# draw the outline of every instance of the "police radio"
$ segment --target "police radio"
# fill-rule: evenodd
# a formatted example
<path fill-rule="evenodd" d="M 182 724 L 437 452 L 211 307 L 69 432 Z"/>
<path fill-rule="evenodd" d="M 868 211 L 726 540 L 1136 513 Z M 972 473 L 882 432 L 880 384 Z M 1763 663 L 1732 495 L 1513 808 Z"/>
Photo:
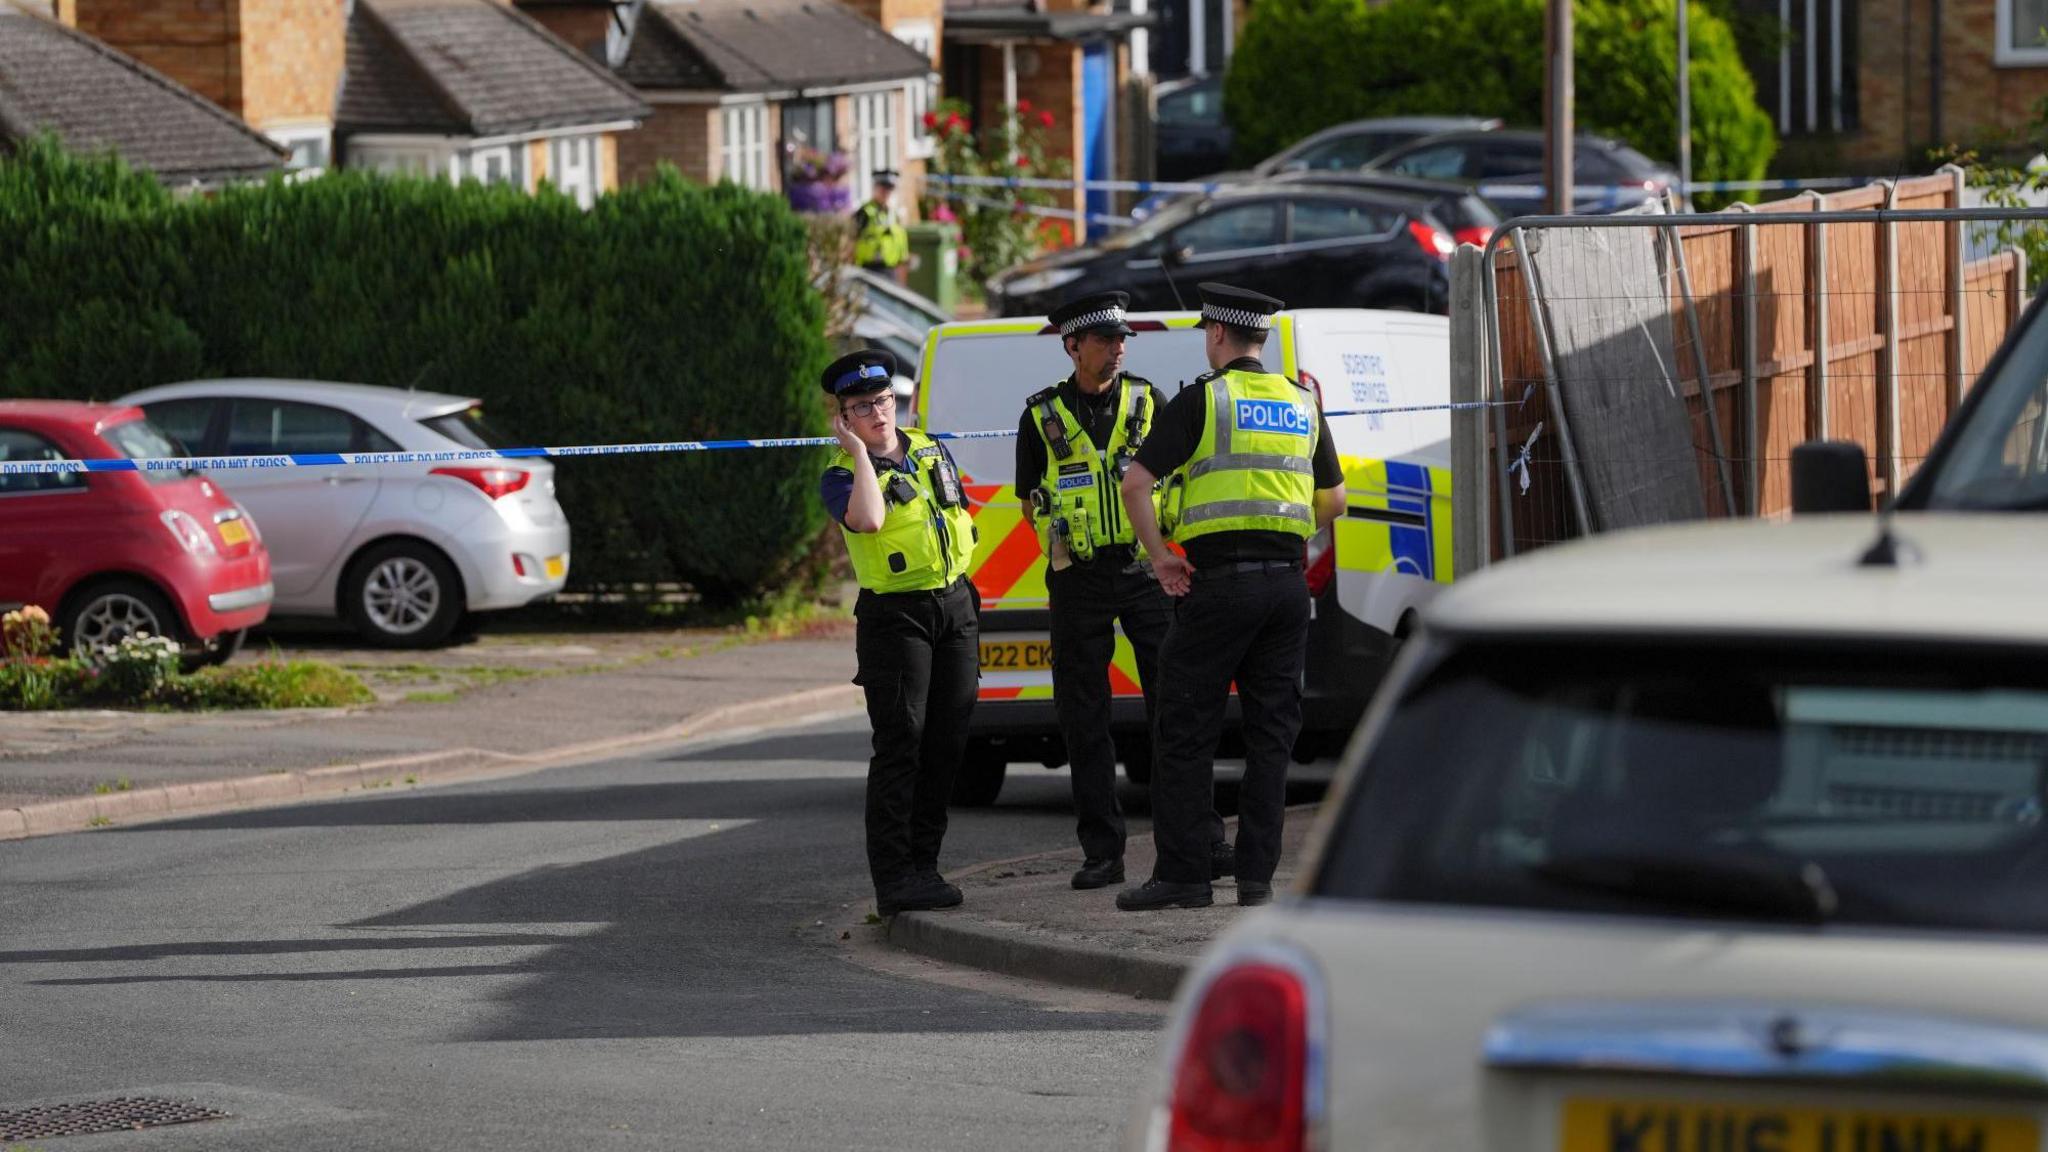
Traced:
<path fill-rule="evenodd" d="M 966 502 L 963 488 L 957 470 L 951 460 L 942 454 L 934 463 L 932 470 L 935 492 L 935 502 L 940 508 L 950 509 L 964 506 Z"/>
<path fill-rule="evenodd" d="M 1041 429 L 1051 449 L 1057 457 L 1064 458 L 1071 454 L 1071 444 L 1066 434 L 1063 421 L 1049 406 L 1042 408 Z"/>

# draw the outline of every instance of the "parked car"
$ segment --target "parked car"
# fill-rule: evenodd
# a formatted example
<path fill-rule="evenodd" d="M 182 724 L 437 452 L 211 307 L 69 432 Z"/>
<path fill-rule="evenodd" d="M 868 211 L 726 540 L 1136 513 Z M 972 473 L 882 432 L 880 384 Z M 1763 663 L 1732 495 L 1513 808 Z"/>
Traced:
<path fill-rule="evenodd" d="M 275 564 L 276 614 L 342 618 L 371 643 L 396 647 L 427 647 L 482 627 L 490 612 L 515 608 L 561 591 L 570 566 L 570 528 L 554 493 L 554 465 L 540 458 L 446 464 L 363 464 L 221 471 L 213 476 L 264 528 Z M 147 389 L 125 398 L 198 455 L 485 450 L 514 446 L 490 426 L 477 399 L 362 385 L 288 380 L 248 379 L 186 382 Z"/>
<path fill-rule="evenodd" d="M 1464 130 L 1486 131 L 1501 127 L 1498 119 L 1463 116 L 1408 116 L 1361 119 L 1335 125 L 1307 136 L 1246 170 L 1217 172 L 1184 178 L 1208 183 L 1239 183 L 1299 172 L 1353 172 L 1361 170 L 1369 161 L 1407 142 L 1439 133 Z M 1133 218 L 1141 221 L 1185 193 L 1161 193 L 1146 198 L 1132 209 Z M 1177 179 L 1161 175 L 1160 180 Z"/>
<path fill-rule="evenodd" d="M 1551 547 L 1473 575 L 1436 600 L 1370 710 L 1321 809 L 1293 892 L 1239 921 L 1205 953 L 1179 993 L 1158 1069 L 1136 1103 L 1126 1147 L 1591 1149 L 2039 1149 L 2048 1110 L 2048 1003 L 2036 986 L 2048 948 L 2048 619 L 2039 609 L 2048 535 L 1996 515 L 1900 515 L 1891 526 L 1910 560 L 1871 562 L 1876 525 L 1866 516 L 1652 528 Z"/>
<path fill-rule="evenodd" d="M 223 662 L 238 650 L 248 629 L 264 620 L 272 604 L 271 561 L 263 539 L 247 512 L 214 482 L 190 471 L 0 473 L 0 611 L 31 604 L 45 608 L 72 650 L 89 651 L 144 633 L 179 640 L 194 662 Z M 176 457 L 179 448 L 135 406 L 56 401 L 0 401 L 0 462 Z"/>
<path fill-rule="evenodd" d="M 1370 160 L 1366 169 L 1478 186 L 1504 217 L 1532 214 L 1542 211 L 1544 137 L 1540 130 L 1457 131 L 1415 140 Z M 1589 134 L 1574 137 L 1574 212 L 1596 214 L 1634 208 L 1678 186 L 1678 174 L 1619 141 Z"/>
<path fill-rule="evenodd" d="M 1231 153 L 1231 132 L 1223 116 L 1222 73 L 1186 77 L 1160 84 L 1154 92 L 1155 172 L 1158 181 L 1192 180 L 1218 170 L 1228 163 Z"/>
<path fill-rule="evenodd" d="M 1461 184 L 1372 172 L 1304 170 L 1286 173 L 1272 178 L 1278 184 L 1360 189 L 1414 200 L 1459 243 L 1486 244 L 1502 219 L 1489 202 L 1472 188 Z"/>
<path fill-rule="evenodd" d="M 1088 247 L 1055 252 L 997 274 L 987 285 L 988 306 L 999 316 L 1044 314 L 1084 284 L 1089 291 L 1128 291 L 1133 310 L 1172 310 L 1192 300 L 1198 281 L 1218 280 L 1272 294 L 1294 307 L 1357 307 L 1444 312 L 1448 296 L 1448 260 L 1455 246 L 1447 230 L 1411 197 L 1360 188 L 1266 182 L 1232 186 L 1214 194 L 1178 203 L 1151 219 Z"/>

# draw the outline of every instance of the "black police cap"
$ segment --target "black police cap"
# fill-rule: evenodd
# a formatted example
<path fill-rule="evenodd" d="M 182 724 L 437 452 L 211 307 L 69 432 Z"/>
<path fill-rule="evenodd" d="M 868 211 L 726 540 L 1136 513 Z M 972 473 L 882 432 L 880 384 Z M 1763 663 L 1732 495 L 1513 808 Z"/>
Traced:
<path fill-rule="evenodd" d="M 1213 321 L 1234 327 L 1263 332 L 1271 329 L 1272 316 L 1286 306 L 1281 300 L 1262 293 L 1213 282 L 1205 282 L 1198 285 L 1202 301 L 1202 315 L 1196 327 L 1202 327 Z"/>
<path fill-rule="evenodd" d="M 857 395 L 889 389 L 898 370 L 897 359 L 884 349 L 862 349 L 840 357 L 825 369 L 821 378 L 822 389 L 828 394 L 835 396 Z"/>
<path fill-rule="evenodd" d="M 1128 293 L 1113 291 L 1092 294 L 1069 301 L 1051 313 L 1048 318 L 1062 338 L 1091 331 L 1128 336 L 1133 334 L 1126 317 L 1129 301 Z"/>
<path fill-rule="evenodd" d="M 872 178 L 875 183 L 893 187 L 899 182 L 900 172 L 891 168 L 884 168 L 872 171 Z"/>

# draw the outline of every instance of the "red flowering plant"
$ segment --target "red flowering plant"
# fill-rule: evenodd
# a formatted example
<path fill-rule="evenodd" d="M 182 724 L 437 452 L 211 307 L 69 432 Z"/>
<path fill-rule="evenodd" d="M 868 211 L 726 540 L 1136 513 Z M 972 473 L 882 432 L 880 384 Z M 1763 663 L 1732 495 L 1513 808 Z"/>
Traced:
<path fill-rule="evenodd" d="M 1056 189 L 953 184 L 937 179 L 927 180 L 921 210 L 925 219 L 956 219 L 963 231 L 962 277 L 977 286 L 1004 269 L 1035 256 L 1063 235 L 1071 238 L 1071 228 L 1050 232 L 1042 226 L 1051 217 L 1031 209 L 1062 206 L 1068 196 Z M 1070 180 L 1072 162 L 1052 149 L 1048 133 L 1057 121 L 1050 111 L 1035 109 L 1027 99 L 1007 110 L 1000 123 L 975 128 L 965 103 L 947 99 L 925 117 L 925 124 L 934 139 L 934 153 L 927 170 L 935 176 Z"/>

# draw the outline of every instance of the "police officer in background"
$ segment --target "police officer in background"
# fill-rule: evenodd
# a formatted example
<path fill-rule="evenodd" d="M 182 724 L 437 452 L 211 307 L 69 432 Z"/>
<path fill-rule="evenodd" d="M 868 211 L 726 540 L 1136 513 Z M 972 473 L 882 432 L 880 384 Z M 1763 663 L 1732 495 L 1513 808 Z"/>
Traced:
<path fill-rule="evenodd" d="M 891 202 L 898 175 L 893 169 L 884 169 L 873 172 L 871 198 L 852 213 L 856 229 L 854 260 L 862 267 L 891 277 L 900 283 L 906 278 L 909 249 L 908 234 Z"/>
<path fill-rule="evenodd" d="M 1049 316 L 1075 369 L 1069 376 L 1027 399 L 1017 435 L 1016 493 L 1048 559 L 1054 701 L 1071 768 L 1072 791 L 1084 863 L 1071 879 L 1075 889 L 1096 889 L 1124 881 L 1125 822 L 1116 795 L 1110 668 L 1115 648 L 1114 624 L 1120 623 L 1134 650 L 1149 732 L 1154 714 L 1158 650 L 1170 620 L 1171 605 L 1137 551 L 1131 524 L 1122 512 L 1119 485 L 1128 463 L 1143 444 L 1166 398 L 1149 381 L 1123 372 L 1129 297 L 1120 291 L 1074 298 Z M 1230 859 L 1220 816 L 1215 816 L 1212 840 L 1220 845 L 1219 874 L 1228 874 Z M 1149 740 L 1140 754 L 1153 756 Z"/>
<path fill-rule="evenodd" d="M 978 684 L 978 595 L 965 577 L 976 539 L 957 469 L 946 447 L 915 430 L 897 428 L 891 384 L 897 362 L 886 351 L 862 350 L 842 357 L 826 369 L 821 383 L 838 405 L 832 424 L 842 450 L 821 477 L 821 499 L 841 529 L 861 591 L 855 608 L 858 670 L 873 733 L 866 797 L 866 846 L 879 914 L 956 907 L 963 895 L 936 870 L 953 778 L 964 748 Z"/>
<path fill-rule="evenodd" d="M 1311 610 L 1303 567 L 1306 539 L 1344 513 L 1347 497 L 1335 446 L 1313 394 L 1292 378 L 1266 371 L 1259 357 L 1281 301 L 1258 293 L 1206 282 L 1200 285 L 1206 355 L 1212 369 L 1171 401 L 1122 482 L 1122 502 L 1165 590 L 1180 600 L 1160 657 L 1159 758 L 1152 793 L 1157 859 L 1152 879 L 1118 894 L 1117 907 L 1129 911 L 1211 905 L 1207 836 L 1215 749 L 1231 684 L 1237 683 L 1246 755 L 1235 863 L 1239 905 L 1266 904 L 1281 845 L 1286 773 L 1302 718 L 1300 685 Z M 1154 513 L 1153 484 L 1167 476 L 1166 513 L 1186 558 L 1171 553 Z"/>

